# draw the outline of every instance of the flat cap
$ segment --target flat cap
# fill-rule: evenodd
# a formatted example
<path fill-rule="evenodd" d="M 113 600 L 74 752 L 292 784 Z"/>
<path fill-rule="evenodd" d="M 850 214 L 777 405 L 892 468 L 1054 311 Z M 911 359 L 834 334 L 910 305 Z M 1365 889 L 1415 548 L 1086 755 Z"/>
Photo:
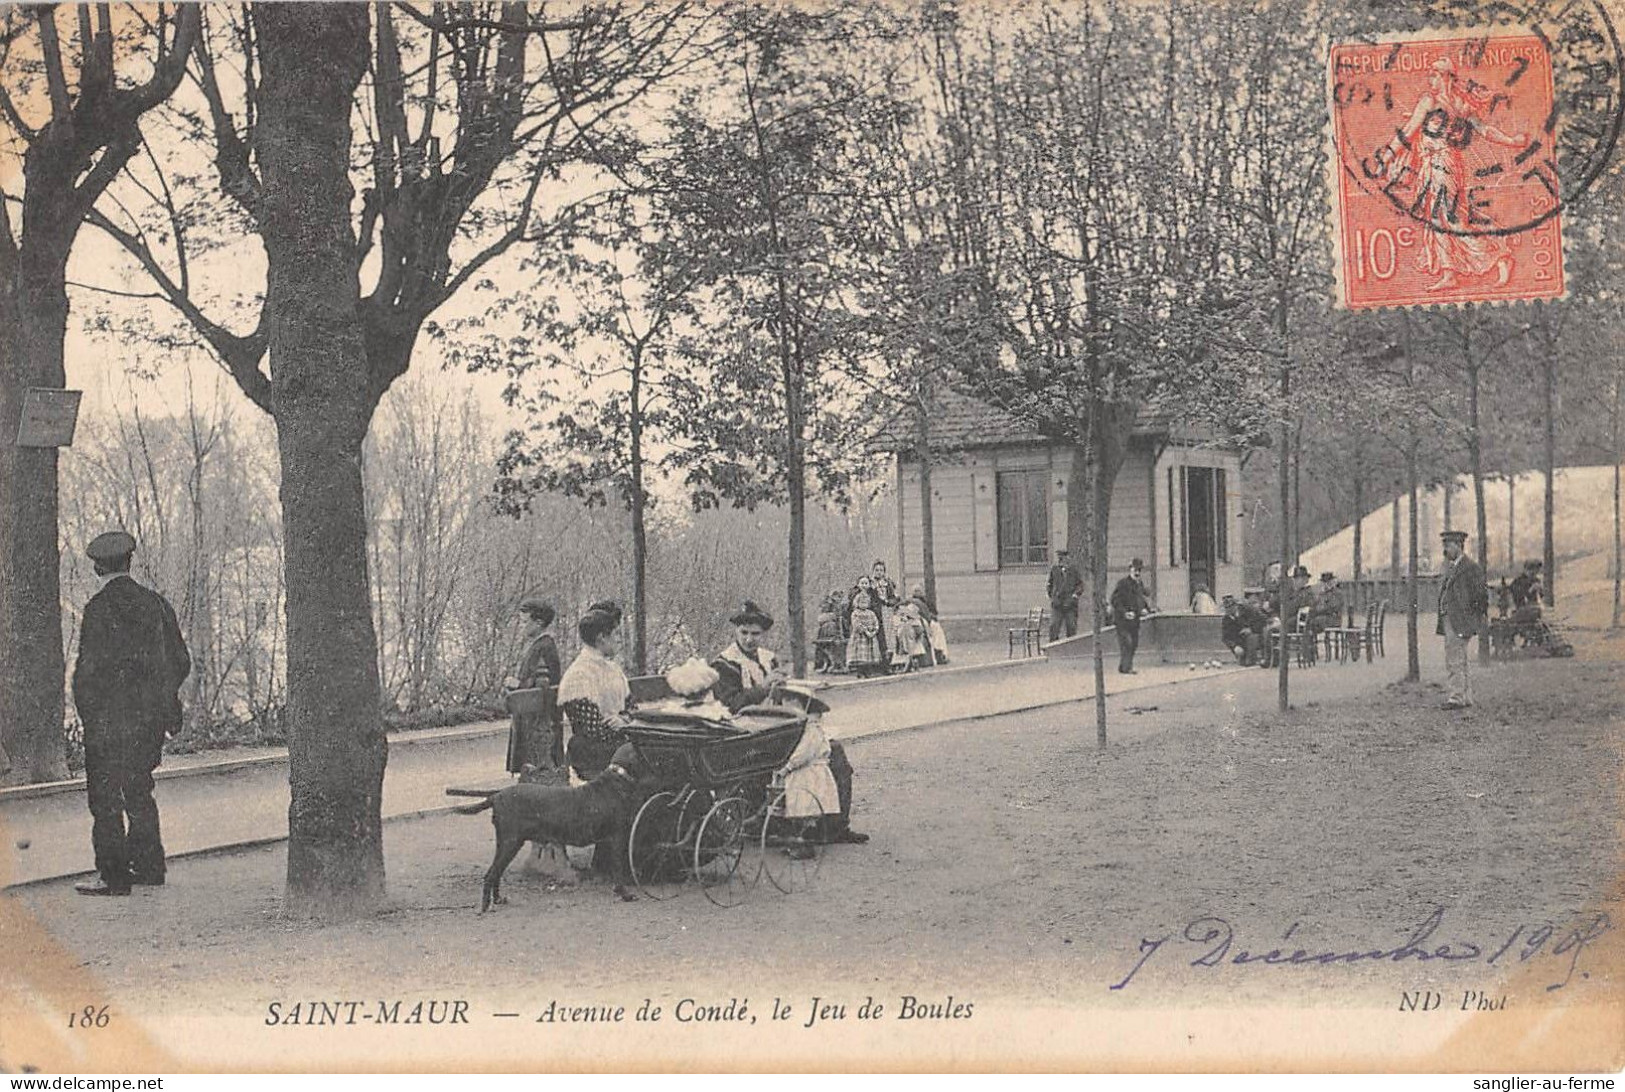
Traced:
<path fill-rule="evenodd" d="M 1457 530 L 1445 530 L 1440 533 L 1441 539 L 1445 541 L 1465 542 L 1468 537 L 1468 532 Z"/>
<path fill-rule="evenodd" d="M 93 539 L 86 548 L 86 555 L 94 561 L 108 562 L 121 560 L 130 556 L 135 552 L 137 545 L 135 538 L 126 532 L 121 530 L 105 532 Z"/>

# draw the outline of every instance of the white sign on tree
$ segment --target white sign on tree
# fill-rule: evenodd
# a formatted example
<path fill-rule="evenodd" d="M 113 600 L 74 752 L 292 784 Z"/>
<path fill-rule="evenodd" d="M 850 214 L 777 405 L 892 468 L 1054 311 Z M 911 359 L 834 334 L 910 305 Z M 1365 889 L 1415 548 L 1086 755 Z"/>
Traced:
<path fill-rule="evenodd" d="M 82 391 L 32 387 L 26 389 L 16 441 L 18 447 L 70 447 L 74 437 Z"/>

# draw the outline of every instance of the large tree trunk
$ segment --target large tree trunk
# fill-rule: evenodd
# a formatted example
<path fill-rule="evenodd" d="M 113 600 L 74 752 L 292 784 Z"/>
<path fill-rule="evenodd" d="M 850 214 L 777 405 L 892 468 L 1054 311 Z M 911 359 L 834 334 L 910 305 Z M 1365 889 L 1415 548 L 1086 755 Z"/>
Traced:
<path fill-rule="evenodd" d="M 1362 606 L 1361 582 L 1363 571 L 1363 518 L 1365 471 L 1363 460 L 1358 454 L 1354 473 L 1353 494 L 1354 503 L 1352 585 L 1353 590 L 1349 605 L 1352 612 Z"/>
<path fill-rule="evenodd" d="M 1546 349 L 1543 359 L 1543 393 L 1544 437 L 1542 461 L 1545 478 L 1543 505 L 1543 554 L 1547 603 L 1555 610 L 1557 598 L 1555 545 L 1554 541 L 1555 475 L 1556 338 L 1548 335 Z M 1549 306 L 1546 320 L 1552 321 Z"/>
<path fill-rule="evenodd" d="M 1507 536 L 1507 569 L 1516 576 L 1516 554 L 1517 550 L 1516 535 L 1516 488 L 1517 472 L 1512 472 L 1508 477 Z"/>
<path fill-rule="evenodd" d="M 633 620 L 634 624 L 633 661 L 635 671 L 640 675 L 647 674 L 648 668 L 646 489 L 644 481 L 642 359 L 643 350 L 640 344 L 633 350 L 629 402 L 630 492 L 633 574 Z"/>
<path fill-rule="evenodd" d="M 1490 563 L 1490 545 L 1488 540 L 1484 477 L 1482 461 L 1482 437 L 1480 429 L 1480 366 L 1469 359 L 1469 428 L 1468 433 L 1469 455 L 1475 510 L 1476 555 L 1483 560 L 1487 579 Z M 1492 655 L 1487 628 L 1478 637 L 1478 657 L 1481 663 L 1488 663 Z"/>
<path fill-rule="evenodd" d="M 917 450 L 920 467 L 921 540 L 922 552 L 923 585 L 928 602 L 936 609 L 937 603 L 934 539 L 934 519 L 932 475 L 934 458 L 929 435 L 929 417 L 926 408 L 929 404 L 928 395 L 923 398 L 917 417 Z M 898 558 L 899 566 L 906 564 L 906 559 Z"/>
<path fill-rule="evenodd" d="M 1289 517 L 1291 509 L 1290 443 L 1291 435 L 1290 417 L 1284 417 L 1280 432 L 1280 454 L 1278 464 L 1278 486 L 1282 515 L 1279 544 L 1281 561 L 1279 595 L 1282 606 L 1280 621 L 1282 638 L 1278 669 L 1278 710 L 1285 713 L 1290 707 L 1289 658 L 1285 653 L 1285 635 L 1294 620 L 1286 617 L 1286 591 L 1294 561 L 1292 534 Z M 1283 365 L 1281 375 L 1282 406 L 1290 406 L 1290 367 Z"/>
<path fill-rule="evenodd" d="M 67 776 L 64 736 L 64 660 L 58 531 L 58 451 L 53 448 L 25 448 L 14 445 L 25 389 L 30 386 L 61 388 L 65 385 L 63 358 L 68 306 L 65 285 L 65 257 L 73 236 L 70 228 L 66 242 L 57 248 L 25 247 L 15 264 L 7 284 L 0 284 L 0 329 L 11 333 L 0 338 L 0 650 L 0 743 L 13 764 L 7 782 L 24 783 L 59 780 Z M 60 256 L 41 257 L 40 250 L 55 250 Z"/>
<path fill-rule="evenodd" d="M 787 626 L 793 677 L 804 677 L 807 665 L 804 617 L 806 492 L 806 458 L 804 390 L 801 382 L 802 370 L 787 362 L 786 376 L 787 416 L 787 445 L 786 474 L 789 510 L 787 597 Z"/>
<path fill-rule="evenodd" d="M 1419 607 L 1419 542 L 1418 538 L 1419 442 L 1413 422 L 1406 454 L 1409 522 L 1408 535 L 1407 609 L 1406 621 L 1407 643 L 1407 680 L 1420 680 L 1418 611 Z"/>
<path fill-rule="evenodd" d="M 1625 589 L 1625 575 L 1622 571 L 1622 548 L 1621 503 L 1621 387 L 1624 376 L 1616 361 L 1610 417 L 1613 472 L 1613 597 L 1611 628 L 1616 630 L 1621 627 L 1622 611 L 1622 593 Z"/>
<path fill-rule="evenodd" d="M 1401 575 L 1402 546 L 1401 541 L 1401 496 L 1396 492 L 1391 505 L 1391 538 L 1390 561 L 1390 580 L 1397 583 Z"/>
<path fill-rule="evenodd" d="M 381 720 L 376 638 L 369 603 L 361 448 L 375 400 L 369 389 L 367 355 L 358 312 L 360 293 L 351 220 L 352 187 L 348 178 L 352 95 L 366 67 L 369 13 L 361 4 L 262 5 L 253 9 L 263 64 L 256 142 L 264 182 L 260 227 L 267 255 L 270 356 L 278 432 L 285 545 L 290 785 L 287 909 L 294 916 L 341 917 L 370 911 L 384 894 L 381 795 L 387 748 Z"/>

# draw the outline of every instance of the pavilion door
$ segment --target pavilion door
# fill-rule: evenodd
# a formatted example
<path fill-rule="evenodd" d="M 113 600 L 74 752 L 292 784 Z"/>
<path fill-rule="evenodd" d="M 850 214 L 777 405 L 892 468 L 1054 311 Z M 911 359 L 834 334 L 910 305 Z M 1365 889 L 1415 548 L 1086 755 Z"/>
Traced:
<path fill-rule="evenodd" d="M 1188 466 L 1182 468 L 1184 527 L 1184 549 L 1190 586 L 1186 589 L 1186 605 L 1199 586 L 1211 593 L 1215 590 L 1216 567 L 1219 552 L 1217 525 L 1216 470 L 1210 467 Z M 1164 609 L 1180 609 L 1172 604 L 1167 604 Z"/>

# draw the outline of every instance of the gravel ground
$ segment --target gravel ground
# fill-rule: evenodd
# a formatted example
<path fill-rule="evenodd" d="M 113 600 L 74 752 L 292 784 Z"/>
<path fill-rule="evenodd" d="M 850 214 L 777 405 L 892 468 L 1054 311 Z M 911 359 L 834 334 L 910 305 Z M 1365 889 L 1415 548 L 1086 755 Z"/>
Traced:
<path fill-rule="evenodd" d="M 1480 674 L 1474 711 L 1443 713 L 1437 684 L 1387 684 L 1404 661 L 1316 669 L 1331 690 L 1365 689 L 1353 697 L 1317 701 L 1312 674 L 1296 677 L 1300 709 L 1276 715 L 1273 676 L 1251 672 L 1138 693 L 1119 702 L 1125 742 L 1097 750 L 1089 706 L 1075 706 L 853 742 L 862 828 L 875 837 L 867 847 L 833 846 L 813 892 L 784 896 L 764 886 L 743 906 L 722 911 L 691 890 L 669 903 L 619 901 L 597 880 L 566 886 L 517 864 L 508 876 L 509 905 L 484 918 L 473 912 L 492 837 L 486 819 L 450 816 L 391 824 L 387 836 L 391 908 L 374 920 L 323 929 L 287 923 L 276 915 L 284 858 L 281 848 L 177 862 L 168 887 L 121 901 L 75 899 L 67 884 L 40 887 L 0 901 L 8 922 L 23 908 L 126 1008 L 258 1029 L 274 999 L 378 997 L 468 997 L 479 1015 L 515 1010 L 532 1019 L 553 999 L 575 1003 L 748 996 L 764 1024 L 774 997 L 796 997 L 800 1024 L 807 997 L 918 999 L 1014 1012 L 1065 1009 L 1111 1019 L 1171 1007 L 1240 1012 L 1307 1005 L 1322 1015 L 1396 1009 L 1403 991 L 1436 991 L 1452 1009 L 1468 990 L 1513 998 L 1512 1006 L 1600 1005 L 1619 1013 L 1621 946 L 1598 914 L 1625 921 L 1619 905 L 1622 643 L 1589 636 L 1577 660 L 1517 662 Z M 1387 951 L 1388 958 L 1273 967 L 1237 956 L 1301 948 L 1308 954 Z M 1434 954 L 1445 943 L 1462 960 L 1392 955 L 1406 945 Z M 933 1064 L 965 1064 L 939 1038 Z M 670 1059 L 677 1043 L 655 1036 L 649 1048 Z"/>

